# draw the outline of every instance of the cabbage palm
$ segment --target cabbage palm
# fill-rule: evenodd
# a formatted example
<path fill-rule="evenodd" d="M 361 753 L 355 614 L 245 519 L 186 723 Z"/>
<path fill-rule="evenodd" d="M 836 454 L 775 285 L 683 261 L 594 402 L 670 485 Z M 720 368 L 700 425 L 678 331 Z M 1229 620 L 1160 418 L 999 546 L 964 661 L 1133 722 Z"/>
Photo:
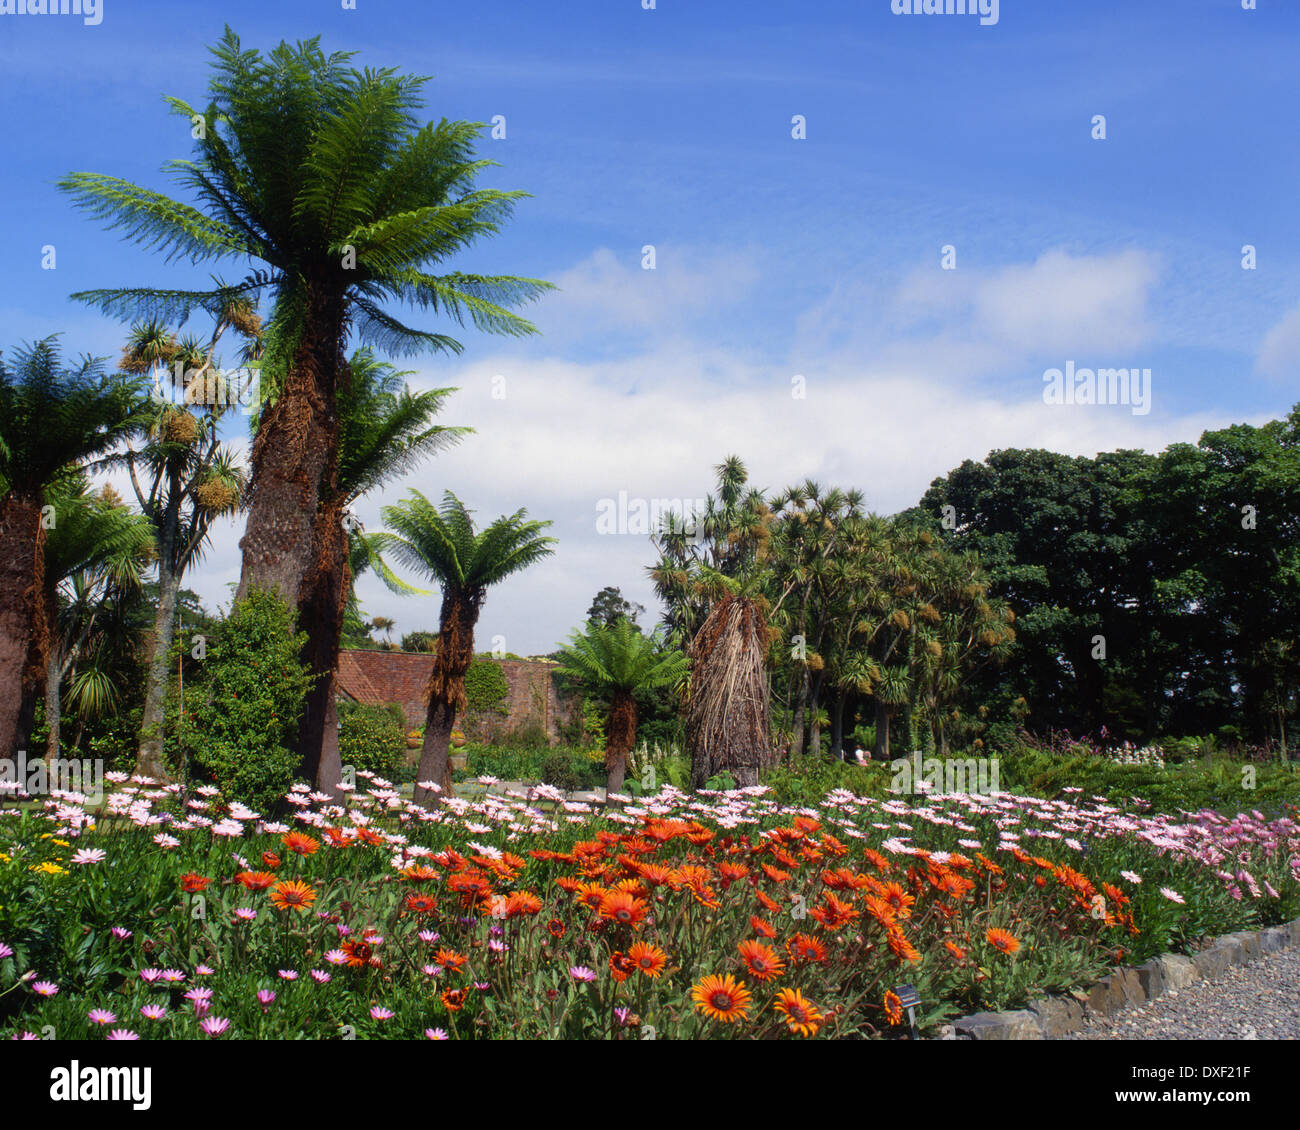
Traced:
<path fill-rule="evenodd" d="M 676 649 L 664 650 L 659 636 L 645 637 L 629 617 L 621 617 L 608 625 L 592 622 L 582 631 L 573 633 L 569 644 L 560 649 L 558 672 L 578 680 L 587 692 L 612 696 L 605 754 L 607 797 L 622 791 L 628 753 L 635 747 L 637 720 L 636 691 L 662 688 L 675 688 L 685 681 L 689 665 L 684 654 Z"/>
<path fill-rule="evenodd" d="M 58 521 L 57 510 L 43 514 L 47 490 L 65 470 L 110 452 L 140 425 L 141 389 L 137 382 L 120 374 L 107 374 L 101 361 L 86 358 L 71 367 L 64 367 L 54 336 L 16 351 L 12 365 L 0 357 L 0 756 L 10 756 L 27 734 L 38 689 L 47 667 L 50 629 L 46 607 L 44 554 L 47 526 Z"/>
<path fill-rule="evenodd" d="M 396 560 L 438 582 L 443 591 L 438 642 L 428 686 L 428 712 L 415 793 L 415 802 L 437 808 L 441 795 L 451 795 L 450 739 L 457 715 L 466 705 L 465 676 L 474 656 L 474 631 L 488 588 L 552 554 L 555 539 L 541 534 L 552 523 L 527 519 L 524 509 L 497 519 L 483 531 L 476 531 L 469 512 L 455 495 L 446 491 L 438 508 L 414 489 L 406 501 L 381 511 L 389 531 L 372 535 L 376 549 L 390 551 Z"/>
<path fill-rule="evenodd" d="M 492 334 L 528 335 L 535 327 L 506 308 L 535 298 L 551 285 L 531 278 L 428 271 L 499 229 L 522 193 L 474 188 L 475 177 L 489 162 L 474 158 L 479 123 L 418 120 L 424 78 L 401 76 L 391 69 L 356 69 L 348 53 L 323 54 L 316 39 L 280 45 L 267 55 L 244 49 L 229 27 L 217 47 L 206 108 L 169 98 L 171 108 L 197 126 L 194 159 L 169 163 L 180 185 L 199 201 L 196 207 L 112 176 L 76 171 L 59 182 L 84 209 L 169 259 L 239 264 L 244 277 L 203 290 L 113 289 L 83 292 L 75 296 L 119 317 L 149 316 L 180 324 L 194 309 L 216 310 L 235 295 L 270 301 L 260 364 L 262 401 L 253 448 L 240 589 L 273 588 L 305 615 L 316 602 L 336 595 L 308 587 L 319 567 L 341 569 L 332 527 L 339 515 L 321 503 L 339 492 L 339 392 L 344 383 L 344 344 L 349 332 L 389 353 L 462 350 L 451 336 L 407 326 L 384 307 L 401 302 Z"/>
<path fill-rule="evenodd" d="M 147 406 L 148 421 L 142 443 L 109 461 L 126 464 L 139 506 L 153 527 L 158 571 L 158 589 L 135 772 L 157 779 L 164 777 L 164 706 L 170 675 L 169 657 L 176 629 L 178 596 L 185 572 L 202 557 L 214 521 L 237 512 L 242 506 L 247 476 L 232 450 L 219 442 L 219 426 L 231 397 L 180 403 L 155 394 Z M 204 381 L 217 362 L 215 350 L 225 331 L 233 326 L 245 341 L 257 340 L 262 328 L 248 298 L 236 297 L 219 303 L 210 340 L 178 339 L 160 322 L 133 325 L 120 364 L 125 371 L 159 379 L 164 368 L 178 365 L 194 381 Z"/>

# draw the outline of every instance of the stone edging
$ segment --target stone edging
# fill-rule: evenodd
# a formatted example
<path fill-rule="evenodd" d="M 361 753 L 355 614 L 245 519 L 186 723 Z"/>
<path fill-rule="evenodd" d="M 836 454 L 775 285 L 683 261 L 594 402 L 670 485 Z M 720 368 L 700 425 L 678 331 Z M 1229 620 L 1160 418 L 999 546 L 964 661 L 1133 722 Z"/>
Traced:
<path fill-rule="evenodd" d="M 1193 956 L 1165 954 L 1137 966 L 1121 966 L 1088 988 L 1032 1001 L 1022 1009 L 997 1012 L 981 1012 L 959 1018 L 942 1027 L 939 1039 L 1018 1040 L 1056 1039 L 1081 1029 L 1085 1020 L 1098 1016 L 1113 1017 L 1128 1007 L 1156 999 L 1168 990 L 1179 990 L 1199 980 L 1217 981 L 1232 966 L 1245 964 L 1265 954 L 1300 946 L 1300 918 L 1292 922 L 1255 931 L 1243 931 L 1219 937 Z"/>

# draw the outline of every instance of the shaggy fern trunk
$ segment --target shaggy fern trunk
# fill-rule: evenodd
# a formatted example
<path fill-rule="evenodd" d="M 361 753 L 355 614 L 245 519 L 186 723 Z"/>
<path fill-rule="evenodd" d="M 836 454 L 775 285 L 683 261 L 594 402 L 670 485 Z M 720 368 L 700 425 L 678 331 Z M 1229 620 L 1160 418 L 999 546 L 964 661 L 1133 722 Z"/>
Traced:
<path fill-rule="evenodd" d="M 634 747 L 637 723 L 637 709 L 635 699 L 631 691 L 619 689 L 614 692 L 609 730 L 606 747 L 605 762 L 607 776 L 606 785 L 606 797 L 622 792 L 625 779 L 627 756 Z"/>
<path fill-rule="evenodd" d="M 315 679 L 306 697 L 297 742 L 300 775 L 336 799 L 340 798 L 341 767 L 338 749 L 338 725 L 336 701 L 336 678 L 344 616 L 351 579 L 347 548 L 347 534 L 342 522 L 342 502 L 333 499 L 322 507 L 322 516 L 316 526 L 310 572 L 303 581 L 300 593 L 298 623 L 308 638 L 301 658 Z"/>
<path fill-rule="evenodd" d="M 34 495 L 11 491 L 0 503 L 0 756 L 13 757 L 20 741 L 27 739 L 24 705 L 34 703 L 36 691 L 43 677 L 49 641 L 43 589 L 45 531 L 42 524 L 40 499 Z"/>
<path fill-rule="evenodd" d="M 465 676 L 473 660 L 474 628 L 478 618 L 482 600 L 482 594 L 469 594 L 449 589 L 444 597 L 440 618 L 440 632 L 428 689 L 428 706 L 423 744 L 417 774 L 414 802 L 430 809 L 439 808 L 443 797 L 452 795 L 453 786 L 450 763 L 450 741 L 457 715 L 466 705 Z M 439 785 L 440 791 L 419 787 L 422 781 Z"/>
<path fill-rule="evenodd" d="M 336 380 L 343 365 L 344 301 L 333 287 L 309 287 L 301 337 L 275 403 L 265 412 L 252 448 L 247 527 L 240 544 L 244 558 L 237 598 L 242 601 L 251 587 L 276 591 L 293 607 L 302 608 L 304 582 L 315 575 L 313 555 L 329 544 L 329 532 L 320 528 L 332 516 L 320 503 L 336 494 L 339 424 L 336 407 Z"/>
<path fill-rule="evenodd" d="M 768 721 L 768 681 L 765 667 L 766 627 L 757 606 L 750 600 L 728 594 L 715 604 L 692 642 L 693 662 L 691 689 L 686 718 L 687 740 L 692 756 L 692 788 L 702 788 L 711 777 L 725 770 L 741 788 L 758 784 L 760 768 L 771 763 Z"/>

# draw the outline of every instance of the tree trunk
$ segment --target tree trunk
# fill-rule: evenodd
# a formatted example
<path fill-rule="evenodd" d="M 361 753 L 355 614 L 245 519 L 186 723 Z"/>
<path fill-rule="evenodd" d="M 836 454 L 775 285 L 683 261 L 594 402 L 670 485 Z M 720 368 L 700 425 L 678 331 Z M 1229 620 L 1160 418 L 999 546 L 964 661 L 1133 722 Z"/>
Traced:
<path fill-rule="evenodd" d="M 843 691 L 837 691 L 831 714 L 832 734 L 831 758 L 837 760 L 843 760 L 843 719 L 846 695 Z"/>
<path fill-rule="evenodd" d="M 484 593 L 476 591 L 467 592 L 447 585 L 441 608 L 439 637 L 428 689 L 428 708 L 425 733 L 416 779 L 414 802 L 430 809 L 439 808 L 442 797 L 452 795 L 452 779 L 450 763 L 450 740 L 457 714 L 466 705 L 465 676 L 473 660 L 474 632 Z M 438 785 L 441 791 L 419 787 L 422 781 Z"/>
<path fill-rule="evenodd" d="M 174 570 L 169 565 L 171 554 L 164 538 L 159 564 L 159 596 L 154 620 L 153 641 L 147 669 L 145 696 L 135 772 L 159 782 L 168 778 L 164 752 L 166 695 L 170 680 L 170 653 L 175 636 L 177 607 L 180 581 Z"/>
<path fill-rule="evenodd" d="M 888 762 L 890 758 L 890 727 L 891 715 L 884 703 L 877 699 L 875 712 L 876 718 L 876 738 L 873 753 L 873 759 Z"/>
<path fill-rule="evenodd" d="M 277 591 L 291 607 L 299 607 L 301 585 L 312 573 L 314 552 L 319 550 L 317 525 L 322 519 L 321 500 L 337 495 L 338 423 L 335 386 L 343 363 L 345 307 L 342 295 L 327 287 L 308 286 L 302 335 L 276 401 L 263 415 L 251 452 L 247 525 L 240 543 L 243 554 L 241 577 L 236 599 L 243 599 L 251 587 Z"/>
<path fill-rule="evenodd" d="M 298 736 L 299 774 L 322 791 L 340 799 L 341 768 L 337 743 L 336 675 L 344 616 L 351 579 L 347 548 L 347 534 L 342 522 L 342 500 L 335 498 L 321 507 L 321 520 L 316 524 L 310 572 L 303 580 L 298 608 L 298 624 L 308 634 L 301 658 L 316 679 L 305 698 Z"/>
<path fill-rule="evenodd" d="M 338 800 L 344 795 L 338 786 L 342 783 L 342 769 L 339 745 L 339 721 L 336 697 L 336 671 L 328 674 L 329 692 L 326 701 L 326 709 L 316 786 L 319 791 L 327 793 Z"/>
<path fill-rule="evenodd" d="M 686 736 L 692 759 L 692 788 L 700 788 L 714 775 L 725 770 L 739 786 L 757 785 L 760 768 L 771 761 L 768 715 L 768 682 L 766 670 L 766 626 L 754 601 L 727 595 L 717 602 L 693 639 L 691 689 L 686 714 Z"/>
<path fill-rule="evenodd" d="M 45 673 L 45 710 L 47 730 L 46 756 L 49 761 L 59 758 L 61 737 L 61 692 L 63 657 L 58 642 L 52 639 L 48 652 Z M 46 611 L 47 623 L 53 626 L 57 624 L 57 594 L 47 594 Z"/>
<path fill-rule="evenodd" d="M 802 756 L 805 748 L 805 721 L 811 688 L 811 677 L 806 662 L 801 665 L 801 673 L 792 722 L 792 733 L 791 760 Z"/>
<path fill-rule="evenodd" d="M 10 492 L 0 502 L 0 757 L 13 757 L 26 734 L 23 730 L 24 703 L 34 703 L 35 694 L 43 676 L 49 643 L 44 596 L 44 550 L 45 532 L 41 519 L 41 500 L 37 494 Z"/>
<path fill-rule="evenodd" d="M 605 764 L 607 773 L 606 797 L 623 792 L 627 755 L 634 748 L 637 723 L 637 706 L 631 691 L 619 689 L 614 691 L 605 756 Z"/>

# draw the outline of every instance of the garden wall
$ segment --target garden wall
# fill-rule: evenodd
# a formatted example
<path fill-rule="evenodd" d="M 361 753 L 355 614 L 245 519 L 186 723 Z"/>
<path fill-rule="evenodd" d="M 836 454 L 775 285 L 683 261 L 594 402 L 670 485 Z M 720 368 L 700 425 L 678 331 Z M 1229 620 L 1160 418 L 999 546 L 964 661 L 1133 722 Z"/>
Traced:
<path fill-rule="evenodd" d="M 469 690 L 471 707 L 483 703 L 485 696 L 493 700 L 488 707 L 468 710 L 458 726 L 470 740 L 483 741 L 530 726 L 539 725 L 553 745 L 560 739 L 560 727 L 581 713 L 580 699 L 560 699 L 552 674 L 555 664 L 546 660 L 475 659 L 475 666 L 496 667 L 504 679 L 504 691 L 497 698 L 500 680 L 474 677 L 472 667 Z M 433 662 L 432 654 L 346 649 L 340 653 L 337 687 L 339 697 L 374 705 L 399 704 L 409 727 L 423 727 L 426 715 L 426 690 Z"/>

